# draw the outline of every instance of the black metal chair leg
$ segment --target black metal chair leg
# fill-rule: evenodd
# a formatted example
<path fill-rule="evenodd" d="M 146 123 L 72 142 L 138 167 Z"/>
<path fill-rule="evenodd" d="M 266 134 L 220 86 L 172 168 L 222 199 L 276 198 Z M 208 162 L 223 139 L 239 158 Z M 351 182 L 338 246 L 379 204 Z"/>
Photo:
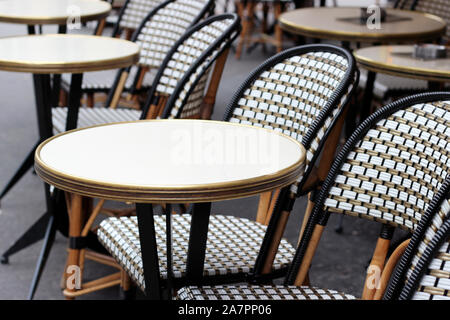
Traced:
<path fill-rule="evenodd" d="M 52 215 L 50 215 L 45 232 L 44 242 L 40 254 L 32 281 L 28 297 L 29 300 L 32 300 L 34 296 L 36 290 L 48 257 L 54 242 L 55 237 L 57 228 L 56 229 L 55 217 Z"/>
<path fill-rule="evenodd" d="M 50 216 L 47 212 L 37 220 L 17 241 L 6 251 L 2 254 L 0 262 L 3 264 L 9 264 L 9 257 L 14 254 L 44 238 L 45 232 L 45 228 L 48 223 Z"/>
<path fill-rule="evenodd" d="M 39 141 L 32 149 L 23 161 L 22 163 L 16 172 L 6 185 L 0 194 L 0 201 L 9 191 L 23 176 L 33 165 L 34 163 L 34 157 L 35 151 L 39 143 Z"/>

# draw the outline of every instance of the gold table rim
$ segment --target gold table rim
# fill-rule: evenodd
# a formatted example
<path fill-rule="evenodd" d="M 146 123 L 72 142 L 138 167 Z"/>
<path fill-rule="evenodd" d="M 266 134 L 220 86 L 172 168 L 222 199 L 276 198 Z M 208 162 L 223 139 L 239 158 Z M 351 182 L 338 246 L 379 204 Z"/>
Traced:
<path fill-rule="evenodd" d="M 36 16 L 32 17 L 22 16 L 14 16 L 2 15 L 0 12 L 0 22 L 8 23 L 23 24 L 35 25 L 36 24 L 54 24 L 65 25 L 70 15 L 55 17 L 57 16 Z M 107 4 L 106 9 L 95 13 L 85 14 L 80 16 L 80 22 L 85 22 L 102 19 L 107 17 L 112 10 L 112 6 L 107 2 L 98 0 L 98 2 L 101 2 L 101 6 Z"/>
<path fill-rule="evenodd" d="M 120 201 L 127 201 L 141 203 L 162 203 L 166 202 L 179 203 L 189 202 L 193 203 L 236 199 L 259 194 L 263 192 L 287 186 L 295 182 L 303 170 L 306 156 L 306 151 L 302 144 L 294 138 L 273 130 L 242 124 L 211 120 L 171 119 L 154 119 L 111 123 L 79 128 L 61 133 L 51 137 L 40 144 L 35 153 L 35 168 L 38 175 L 46 182 L 62 190 L 84 196 L 95 197 Z M 191 121 L 217 123 L 233 126 L 248 127 L 259 130 L 266 130 L 290 140 L 296 144 L 301 150 L 301 156 L 295 163 L 288 167 L 268 175 L 262 175 L 257 177 L 224 182 L 204 184 L 176 186 L 133 186 L 114 183 L 108 183 L 82 178 L 59 172 L 44 163 L 40 157 L 40 152 L 45 145 L 58 137 L 78 131 L 99 127 L 121 124 L 148 122 L 166 122 L 168 121 Z M 91 188 L 102 192 L 85 190 Z M 253 188 L 248 191 L 246 187 Z M 196 192 L 201 195 L 195 196 Z"/>
<path fill-rule="evenodd" d="M 113 38 L 91 35 L 69 34 L 46 34 L 42 35 L 29 35 L 9 36 L 0 38 L 0 42 L 3 39 L 16 38 L 39 37 L 43 37 L 47 38 L 51 37 L 74 38 L 100 38 L 109 41 L 123 42 L 128 44 L 135 44 L 137 51 L 129 55 L 110 59 L 79 62 L 65 62 L 61 61 L 57 62 L 29 62 L 9 60 L 2 60 L 0 57 L 0 70 L 16 72 L 23 72 L 39 74 L 80 73 L 112 69 L 117 69 L 129 66 L 137 62 L 139 58 L 140 49 L 138 45 L 133 42 L 126 40 L 117 38 Z"/>

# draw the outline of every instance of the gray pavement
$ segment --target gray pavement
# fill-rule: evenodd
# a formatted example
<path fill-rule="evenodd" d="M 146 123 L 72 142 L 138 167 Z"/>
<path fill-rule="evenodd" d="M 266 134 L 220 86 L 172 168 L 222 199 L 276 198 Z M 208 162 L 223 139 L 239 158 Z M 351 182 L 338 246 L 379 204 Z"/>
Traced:
<path fill-rule="evenodd" d="M 373 250 L 379 227 L 372 222 L 346 217 L 344 234 L 338 235 L 333 231 L 338 219 L 333 216 L 330 220 L 313 263 L 311 274 L 311 282 L 315 285 L 342 290 L 355 295 L 361 294 L 365 266 Z M 4 185 L 38 137 L 31 74 L 21 73 L 0 72 L 0 188 Z M 37 176 L 29 172 L 3 200 L 0 217 L 0 252 L 4 251 L 20 235 L 45 211 L 43 184 Z M 11 257 L 9 265 L 0 265 L 0 299 L 25 299 L 29 288 L 37 258 L 42 244 L 38 243 Z M 230 54 L 218 93 L 216 107 L 213 115 L 213 119 L 221 119 L 228 101 L 242 81 L 246 78 L 250 71 L 273 53 L 270 49 L 265 55 L 258 48 L 250 54 L 244 54 L 239 62 Z M 60 287 L 60 280 L 66 257 L 67 239 L 58 234 L 35 298 L 40 299 L 63 299 Z M 257 205 L 256 197 L 213 204 L 213 212 L 232 215 L 254 219 Z M 296 243 L 305 204 L 305 197 L 297 201 L 287 226 L 285 236 L 292 244 Z M 85 280 L 108 274 L 111 270 L 96 263 L 88 262 L 85 269 Z M 87 295 L 79 299 L 119 299 L 119 288 L 115 287 Z M 20 25 L 0 24 L 0 36 L 25 34 L 26 28 Z M 53 31 L 49 29 L 44 32 Z"/>

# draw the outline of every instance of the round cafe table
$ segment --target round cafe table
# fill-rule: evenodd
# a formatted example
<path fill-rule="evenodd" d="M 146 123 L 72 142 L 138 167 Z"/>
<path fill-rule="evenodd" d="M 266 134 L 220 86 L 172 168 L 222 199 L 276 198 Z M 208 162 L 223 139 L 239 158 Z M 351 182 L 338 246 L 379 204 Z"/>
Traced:
<path fill-rule="evenodd" d="M 360 20 L 360 7 L 316 7 L 293 10 L 282 14 L 278 20 L 282 29 L 289 32 L 309 37 L 322 39 L 337 40 L 345 42 L 358 42 L 381 43 L 404 42 L 415 42 L 437 38 L 445 33 L 446 23 L 443 19 L 433 15 L 414 11 L 386 8 L 387 17 L 385 22 L 381 22 L 381 29 L 369 29 L 364 21 L 362 24 Z"/>
<path fill-rule="evenodd" d="M 430 82 L 431 87 L 435 87 L 434 83 L 446 82 L 450 81 L 450 57 L 435 59 L 422 59 L 413 57 L 414 46 L 410 45 L 387 45 L 385 46 L 378 46 L 363 48 L 354 52 L 355 59 L 361 67 L 370 71 L 408 78 L 425 80 Z"/>
<path fill-rule="evenodd" d="M 211 202 L 246 197 L 289 186 L 302 172 L 306 152 L 298 141 L 272 130 L 226 122 L 194 120 L 151 120 L 110 124 L 74 130 L 57 135 L 47 140 L 38 147 L 35 157 L 35 168 L 38 175 L 46 182 L 71 194 L 70 227 L 70 239 L 80 239 L 83 235 L 80 231 L 90 227 L 97 211 L 85 225 L 82 209 L 83 197 L 94 197 L 136 203 L 146 292 L 149 298 L 158 299 L 162 297 L 161 285 L 152 207 L 154 203 L 166 204 L 167 255 L 169 284 L 173 274 L 172 261 L 171 211 L 169 203 L 193 203 L 187 262 L 187 276 L 189 283 L 200 283 L 203 271 Z M 80 266 L 80 248 L 72 247 L 68 255 L 68 265 Z M 67 297 L 77 296 L 77 289 L 63 291 Z"/>
<path fill-rule="evenodd" d="M 374 74 L 378 73 L 382 73 L 400 77 L 404 77 L 428 81 L 428 86 L 430 90 L 436 90 L 440 89 L 440 84 L 450 81 L 450 58 L 430 59 L 413 58 L 414 46 L 410 45 L 398 45 L 390 46 L 387 45 L 383 46 L 378 46 L 363 48 L 353 52 L 359 66 Z M 372 96 L 373 86 L 366 86 L 364 96 Z M 361 111 L 364 111 L 363 118 L 367 117 L 370 109 L 366 107 Z"/>
<path fill-rule="evenodd" d="M 2 0 L 0 3 L 0 22 L 14 23 L 28 25 L 28 29 L 30 34 L 34 33 L 34 25 L 57 24 L 55 25 L 64 26 L 76 17 L 81 22 L 85 22 L 102 19 L 106 18 L 111 10 L 111 6 L 107 1 L 93 0 L 41 0 L 37 1 L 33 0 Z"/>
<path fill-rule="evenodd" d="M 51 97 L 52 93 L 50 74 L 72 73 L 70 88 L 66 130 L 76 128 L 81 95 L 82 72 L 123 68 L 129 66 L 138 61 L 139 47 L 135 43 L 115 38 L 67 34 L 53 35 L 37 35 L 0 38 L 0 70 L 14 72 L 25 72 L 33 74 L 39 134 L 38 142 L 25 159 L 16 173 L 4 190 L 8 191 L 11 186 L 33 165 L 34 153 L 38 144 L 53 135 L 51 108 L 53 107 Z M 56 191 L 52 192 L 46 185 L 47 207 L 47 213 L 2 255 L 2 263 L 7 263 L 10 255 L 41 239 L 45 230 L 52 230 L 45 234 L 44 246 L 40 256 L 30 292 L 30 297 L 32 297 L 53 240 L 56 227 L 62 227 L 56 225 L 53 216 L 53 210 L 62 210 L 60 206 L 65 205 L 64 199 L 60 197 L 61 192 Z"/>

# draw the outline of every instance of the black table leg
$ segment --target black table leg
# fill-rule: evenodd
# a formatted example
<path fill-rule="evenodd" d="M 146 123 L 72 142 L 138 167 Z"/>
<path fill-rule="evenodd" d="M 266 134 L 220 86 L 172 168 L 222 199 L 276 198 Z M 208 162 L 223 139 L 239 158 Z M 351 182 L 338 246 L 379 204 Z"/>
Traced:
<path fill-rule="evenodd" d="M 442 90 L 442 86 L 443 86 L 442 82 L 434 81 L 428 81 L 428 90 L 431 91 L 437 91 Z"/>
<path fill-rule="evenodd" d="M 188 250 L 186 275 L 188 283 L 200 283 L 203 277 L 204 263 L 206 248 L 210 213 L 211 209 L 211 203 L 198 203 L 193 205 L 190 232 Z"/>
<path fill-rule="evenodd" d="M 154 223 L 152 204 L 136 204 L 136 211 L 138 222 L 139 234 L 143 267 L 144 271 L 145 293 L 147 297 L 152 300 L 159 300 L 162 298 L 160 273 L 159 264 L 158 251 L 156 239 L 156 233 Z"/>
<path fill-rule="evenodd" d="M 69 96 L 68 113 L 66 123 L 66 130 L 71 130 L 77 128 L 78 113 L 79 109 L 82 92 L 81 88 L 82 86 L 82 80 L 83 74 L 72 74 Z"/>
<path fill-rule="evenodd" d="M 61 85 L 61 76 L 60 74 L 57 74 L 53 75 L 52 97 L 52 107 L 55 107 L 59 105 L 59 100 Z M 58 34 L 65 34 L 67 31 L 67 26 L 65 25 L 59 25 L 58 28 Z"/>

